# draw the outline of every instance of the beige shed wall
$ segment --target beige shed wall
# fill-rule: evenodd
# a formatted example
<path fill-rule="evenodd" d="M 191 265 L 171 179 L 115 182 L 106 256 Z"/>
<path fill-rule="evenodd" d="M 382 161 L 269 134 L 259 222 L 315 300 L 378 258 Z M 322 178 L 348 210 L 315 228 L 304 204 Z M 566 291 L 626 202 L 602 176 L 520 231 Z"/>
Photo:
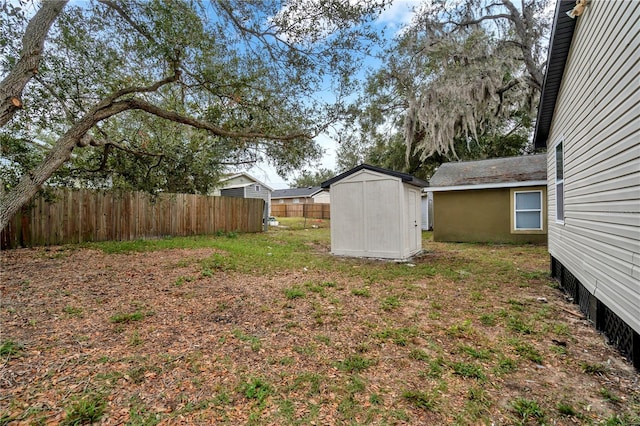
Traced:
<path fill-rule="evenodd" d="M 434 212 L 433 233 L 435 241 L 464 242 L 526 243 L 544 244 L 548 240 L 545 232 L 524 233 L 511 231 L 511 216 L 513 212 L 511 202 L 511 188 L 466 190 L 434 192 Z M 517 190 L 543 190 L 543 200 L 546 201 L 546 187 L 524 187 Z M 547 203 L 543 201 L 543 215 L 546 216 L 544 209 Z"/>

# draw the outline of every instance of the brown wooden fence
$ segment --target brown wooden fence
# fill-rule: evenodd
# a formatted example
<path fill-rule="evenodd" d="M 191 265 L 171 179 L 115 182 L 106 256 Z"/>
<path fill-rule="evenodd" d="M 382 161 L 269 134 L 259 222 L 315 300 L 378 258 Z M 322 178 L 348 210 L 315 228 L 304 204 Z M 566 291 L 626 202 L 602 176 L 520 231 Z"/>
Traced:
<path fill-rule="evenodd" d="M 24 246 L 52 245 L 90 241 L 131 240 L 156 237 L 213 234 L 219 231 L 261 232 L 264 206 L 264 200 L 182 194 L 162 194 L 156 197 L 140 192 L 106 192 L 83 190 L 62 189 L 54 191 L 55 197 L 53 203 L 41 198 L 35 199 L 30 207 L 14 217 L 0 235 L 0 245 L 3 249 Z"/>
<path fill-rule="evenodd" d="M 321 219 L 330 219 L 330 204 L 324 203 L 311 203 L 307 204 L 272 204 L 271 209 L 271 215 L 277 217 L 301 217 Z"/>

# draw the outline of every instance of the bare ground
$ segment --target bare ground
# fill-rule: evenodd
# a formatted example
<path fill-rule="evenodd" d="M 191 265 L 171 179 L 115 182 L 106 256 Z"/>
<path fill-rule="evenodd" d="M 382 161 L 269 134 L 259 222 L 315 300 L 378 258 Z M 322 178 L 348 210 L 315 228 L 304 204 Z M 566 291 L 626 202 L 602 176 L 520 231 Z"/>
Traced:
<path fill-rule="evenodd" d="M 266 275 L 217 270 L 204 275 L 198 262 L 212 255 L 215 249 L 175 249 L 156 252 L 108 255 L 96 250 L 62 247 L 2 251 L 0 342 L 15 342 L 20 352 L 0 357 L 0 424 L 55 424 L 70 420 L 80 400 L 104 404 L 101 424 L 513 424 L 630 424 L 640 417 L 640 377 L 544 276 L 549 264 L 544 249 L 485 246 L 467 254 L 459 246 L 430 243 L 429 252 L 415 262 L 451 265 L 450 274 L 437 273 L 417 280 L 399 279 L 375 283 L 352 271 L 371 266 L 369 261 L 343 260 L 348 267 L 331 271 L 307 269 L 275 270 Z M 504 258 L 504 264 L 529 274 L 527 285 L 489 274 L 480 286 L 460 265 L 486 255 Z M 291 287 L 304 290 L 300 297 L 285 292 Z M 326 247 L 319 244 L 316 256 L 328 256 Z M 532 362 L 530 354 L 539 354 L 541 360 Z M 518 328 L 518 320 L 525 321 L 525 329 Z"/>

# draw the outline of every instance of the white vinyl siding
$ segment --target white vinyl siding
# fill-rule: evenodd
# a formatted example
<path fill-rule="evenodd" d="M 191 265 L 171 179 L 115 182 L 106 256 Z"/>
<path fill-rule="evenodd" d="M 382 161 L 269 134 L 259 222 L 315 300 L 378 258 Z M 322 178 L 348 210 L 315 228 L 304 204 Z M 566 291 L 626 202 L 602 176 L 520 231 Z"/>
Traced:
<path fill-rule="evenodd" d="M 542 191 L 514 191 L 514 230 L 543 230 L 543 219 L 542 214 L 543 210 Z"/>
<path fill-rule="evenodd" d="M 604 303 L 634 330 L 640 333 L 640 206 L 640 72 L 640 1 L 595 1 L 589 3 L 583 15 L 579 17 L 557 102 L 548 142 L 548 186 L 549 252 L 574 274 L 587 290 Z M 562 139 L 563 166 L 562 187 L 557 188 L 555 144 Z M 564 207 L 564 224 L 556 223 L 556 215 L 562 198 Z M 565 197 L 559 196 L 562 189 Z"/>

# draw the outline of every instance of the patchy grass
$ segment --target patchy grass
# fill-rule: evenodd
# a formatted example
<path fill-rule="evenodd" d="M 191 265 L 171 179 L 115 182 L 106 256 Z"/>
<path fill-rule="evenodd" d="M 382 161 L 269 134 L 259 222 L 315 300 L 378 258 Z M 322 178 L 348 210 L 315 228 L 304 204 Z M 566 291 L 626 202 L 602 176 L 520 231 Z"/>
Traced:
<path fill-rule="evenodd" d="M 566 312 L 567 304 L 548 276 L 548 255 L 545 247 L 534 246 L 433 243 L 425 232 L 424 252 L 409 264 L 329 256 L 329 223 L 278 218 L 284 226 L 253 235 L 224 232 L 214 236 L 103 243 L 3 252 L 1 273 L 0 424 L 85 424 L 90 423 L 142 425 L 169 424 L 492 424 L 635 424 L 640 415 L 640 392 L 636 372 L 602 341 L 597 332 Z"/>

